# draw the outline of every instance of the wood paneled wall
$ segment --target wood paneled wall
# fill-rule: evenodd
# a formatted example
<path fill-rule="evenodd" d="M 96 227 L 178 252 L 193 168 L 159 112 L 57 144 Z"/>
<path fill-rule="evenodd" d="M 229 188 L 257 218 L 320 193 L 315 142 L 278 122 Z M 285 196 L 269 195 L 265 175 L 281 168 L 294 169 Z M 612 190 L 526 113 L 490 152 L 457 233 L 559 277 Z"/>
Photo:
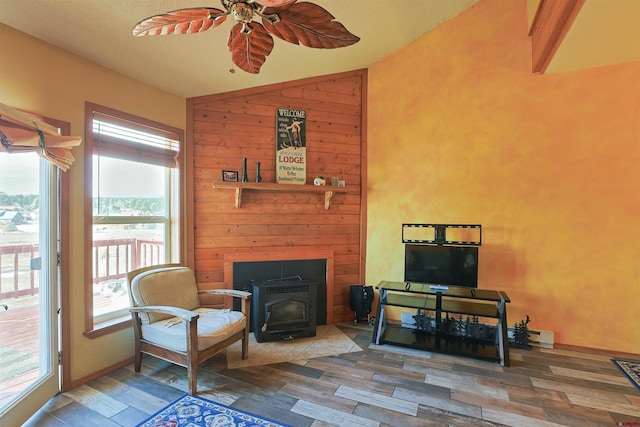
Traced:
<path fill-rule="evenodd" d="M 334 255 L 333 321 L 339 322 L 353 319 L 349 306 L 349 285 L 362 283 L 364 279 L 365 198 L 360 189 L 366 187 L 366 69 L 349 72 L 188 99 L 187 104 L 187 134 L 190 145 L 193 182 L 189 191 L 194 206 L 189 219 L 190 244 L 187 262 L 194 267 L 199 284 L 203 289 L 224 288 L 224 255 L 244 253 L 271 253 L 313 251 L 332 251 Z M 211 182 L 221 180 L 222 169 L 242 171 L 242 159 L 246 157 L 250 182 L 255 182 L 256 162 L 260 162 L 263 182 L 274 183 L 276 178 L 275 164 L 276 148 L 276 108 L 306 110 L 307 185 L 311 185 L 314 177 L 320 175 L 326 177 L 339 176 L 353 192 L 335 195 L 329 210 L 325 210 L 324 193 L 297 193 L 293 184 L 291 192 L 243 191 L 241 208 L 234 208 L 235 191 L 230 189 L 214 189 Z"/>

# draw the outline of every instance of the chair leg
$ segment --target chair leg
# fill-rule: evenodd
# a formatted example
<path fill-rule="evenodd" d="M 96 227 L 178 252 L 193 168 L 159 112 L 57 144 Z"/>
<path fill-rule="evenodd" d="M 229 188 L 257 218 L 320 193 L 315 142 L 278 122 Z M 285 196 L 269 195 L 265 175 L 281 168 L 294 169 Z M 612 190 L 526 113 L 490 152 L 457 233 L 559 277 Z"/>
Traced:
<path fill-rule="evenodd" d="M 247 326 L 245 326 L 244 332 L 244 336 L 242 340 L 242 359 L 245 360 L 248 358 L 249 339 L 249 335 L 250 335 L 248 323 L 247 322 Z"/>
<path fill-rule="evenodd" d="M 134 352 L 135 350 L 134 361 L 134 366 L 135 372 L 140 372 L 141 370 L 142 357 L 141 344 L 139 339 L 136 335 L 135 345 Z"/>
<path fill-rule="evenodd" d="M 249 339 L 245 337 L 245 338 L 242 339 L 242 359 L 245 360 L 248 358 L 248 349 Z"/>
<path fill-rule="evenodd" d="M 142 336 L 140 326 L 140 319 L 137 313 L 132 313 L 132 321 L 134 333 L 134 366 L 135 372 L 141 372 L 142 352 L 141 350 L 142 346 L 141 342 Z"/>
<path fill-rule="evenodd" d="M 188 393 L 191 395 L 196 395 L 197 393 L 197 364 L 191 364 L 191 362 L 187 368 L 188 384 Z"/>
<path fill-rule="evenodd" d="M 139 372 L 141 371 L 142 353 L 141 351 L 137 351 L 136 349 L 134 364 L 134 368 L 135 372 Z"/>
<path fill-rule="evenodd" d="M 187 340 L 186 344 L 187 352 L 187 366 L 188 388 L 189 395 L 197 395 L 197 380 L 198 352 L 197 322 L 198 316 L 193 319 L 186 322 L 186 326 Z"/>

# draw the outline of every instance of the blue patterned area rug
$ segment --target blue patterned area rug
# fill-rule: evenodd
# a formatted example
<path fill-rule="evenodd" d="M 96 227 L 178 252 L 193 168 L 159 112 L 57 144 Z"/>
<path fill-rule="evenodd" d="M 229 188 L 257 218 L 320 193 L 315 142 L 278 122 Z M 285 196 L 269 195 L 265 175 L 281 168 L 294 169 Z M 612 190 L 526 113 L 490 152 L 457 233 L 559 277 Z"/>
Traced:
<path fill-rule="evenodd" d="M 291 427 L 258 416 L 237 410 L 208 400 L 200 397 L 188 395 L 184 395 L 167 406 L 137 426 L 138 427 L 177 427 L 181 426 L 196 427 L 200 426 L 213 427 L 252 427 L 256 426 L 265 427 Z"/>
<path fill-rule="evenodd" d="M 640 361 L 625 360 L 619 359 L 611 359 L 614 364 L 619 368 L 622 373 L 626 375 L 633 385 L 640 391 Z"/>

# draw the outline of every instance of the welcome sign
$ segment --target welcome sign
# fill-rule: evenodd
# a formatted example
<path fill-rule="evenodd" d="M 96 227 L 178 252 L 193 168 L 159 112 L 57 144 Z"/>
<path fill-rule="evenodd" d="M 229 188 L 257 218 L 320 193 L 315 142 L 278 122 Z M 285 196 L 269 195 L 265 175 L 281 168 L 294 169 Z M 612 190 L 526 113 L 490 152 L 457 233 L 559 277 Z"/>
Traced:
<path fill-rule="evenodd" d="M 276 126 L 277 126 L 276 143 L 276 182 L 286 184 L 297 184 L 304 185 L 306 182 L 306 112 L 301 110 L 278 108 Z"/>

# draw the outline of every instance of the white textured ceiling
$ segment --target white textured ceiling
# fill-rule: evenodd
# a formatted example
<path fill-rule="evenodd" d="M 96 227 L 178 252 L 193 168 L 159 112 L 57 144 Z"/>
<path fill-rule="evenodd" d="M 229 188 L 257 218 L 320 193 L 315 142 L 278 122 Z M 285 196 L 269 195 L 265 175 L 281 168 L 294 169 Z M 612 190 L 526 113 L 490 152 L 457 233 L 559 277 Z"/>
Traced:
<path fill-rule="evenodd" d="M 232 25 L 229 19 L 220 26 L 198 34 L 145 37 L 138 38 L 131 36 L 131 29 L 139 21 L 147 17 L 173 10 L 191 7 L 209 7 L 222 8 L 218 0 L 0 0 L 0 22 L 85 58 L 159 88 L 184 97 L 193 97 L 368 67 L 474 4 L 479 0 L 311 0 L 329 11 L 350 31 L 362 39 L 355 45 L 341 49 L 323 50 L 294 45 L 275 38 L 275 46 L 258 75 L 248 74 L 238 69 L 233 73 L 228 72 L 232 67 L 231 57 L 226 47 L 227 37 Z M 553 61 L 548 69 L 555 71 L 603 64 L 593 58 L 598 51 L 594 49 L 586 52 L 587 59 L 573 55 L 577 48 L 573 47 L 569 51 L 569 63 L 556 68 Z M 591 4 L 606 4 L 605 13 L 616 9 L 615 4 L 635 3 L 640 5 L 640 0 L 587 0 L 582 10 L 589 10 Z M 639 44 L 635 44 L 635 59 L 623 51 L 616 59 L 640 60 Z M 593 31 L 583 29 L 581 35 L 574 38 L 578 43 Z M 580 28 L 580 16 L 567 36 L 569 41 L 574 27 Z M 610 49 L 599 46 L 605 52 Z"/>
<path fill-rule="evenodd" d="M 580 10 L 576 19 L 560 45 L 548 67 L 545 73 L 553 73 L 578 69 L 596 67 L 619 63 L 640 61 L 640 0 L 585 0 L 584 4 Z"/>
<path fill-rule="evenodd" d="M 137 22 L 147 17 L 178 9 L 192 7 L 212 7 L 223 9 L 220 0 L 0 0 L 0 22 L 112 69 L 181 96 L 191 97 L 368 67 L 478 1 L 476 0 L 315 0 L 311 1 L 326 9 L 351 32 L 360 37 L 361 41 L 350 47 L 329 50 L 313 49 L 288 43 L 274 37 L 274 48 L 258 75 L 249 74 L 237 69 L 233 74 L 228 71 L 232 68 L 231 56 L 226 46 L 227 38 L 233 22 L 228 20 L 218 27 L 198 34 L 158 36 L 135 38 L 130 31 Z"/>

